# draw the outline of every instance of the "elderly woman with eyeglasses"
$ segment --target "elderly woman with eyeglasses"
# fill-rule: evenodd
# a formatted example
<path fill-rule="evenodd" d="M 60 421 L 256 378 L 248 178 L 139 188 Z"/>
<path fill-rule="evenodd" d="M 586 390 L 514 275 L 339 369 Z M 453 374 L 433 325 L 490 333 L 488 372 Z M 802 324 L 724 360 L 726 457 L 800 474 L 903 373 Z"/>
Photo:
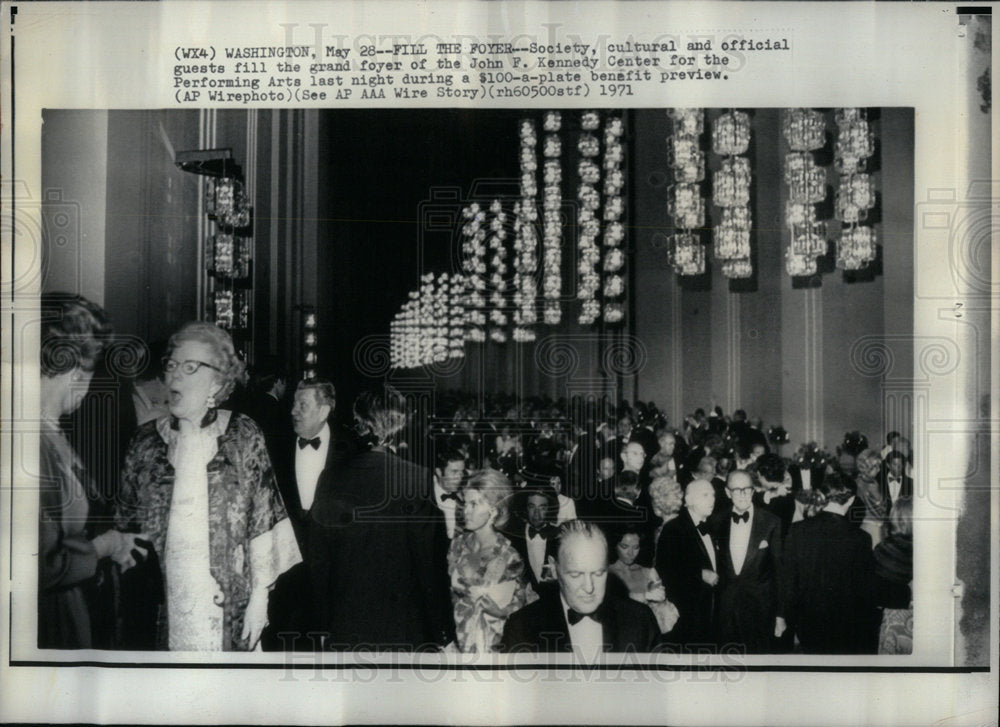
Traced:
<path fill-rule="evenodd" d="M 163 568 L 165 602 L 159 618 L 159 648 L 184 651 L 253 650 L 267 622 L 268 593 L 279 575 L 302 560 L 292 528 L 275 484 L 275 477 L 260 428 L 248 417 L 219 408 L 245 369 L 227 332 L 208 322 L 187 323 L 171 337 L 163 364 L 170 413 L 140 427 L 130 445 L 123 472 L 123 502 L 118 515 L 120 523 L 139 527 L 149 535 Z"/>

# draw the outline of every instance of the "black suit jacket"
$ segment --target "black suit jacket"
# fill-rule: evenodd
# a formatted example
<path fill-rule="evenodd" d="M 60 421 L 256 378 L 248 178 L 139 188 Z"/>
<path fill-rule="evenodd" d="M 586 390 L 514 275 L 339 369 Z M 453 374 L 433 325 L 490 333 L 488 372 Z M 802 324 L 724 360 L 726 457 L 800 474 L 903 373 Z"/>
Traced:
<path fill-rule="evenodd" d="M 302 508 L 295 471 L 295 460 L 298 447 L 296 435 L 292 434 L 282 440 L 280 461 L 281 469 L 276 465 L 276 471 L 278 486 L 297 537 L 304 559 L 307 558 L 308 549 L 306 541 L 309 524 L 309 511 Z M 324 472 L 336 464 L 349 458 L 349 443 L 335 435 L 331 425 L 331 440 L 328 446 L 324 467 Z M 320 485 L 317 481 L 317 491 Z"/>
<path fill-rule="evenodd" d="M 887 514 L 891 512 L 892 500 L 890 495 L 888 483 L 889 475 L 888 467 L 884 465 L 879 475 L 879 490 L 887 506 Z M 901 479 L 901 487 L 899 497 L 913 497 L 913 479 L 904 473 Z"/>
<path fill-rule="evenodd" d="M 547 653 L 572 651 L 568 625 L 564 614 L 557 583 L 543 585 L 539 592 L 540 599 L 514 613 L 507 620 L 498 650 L 508 653 Z M 607 592 L 602 607 L 604 614 L 602 625 L 605 652 L 627 652 L 648 653 L 654 650 L 660 633 L 654 616 L 648 606 Z"/>
<path fill-rule="evenodd" d="M 429 471 L 384 451 L 371 450 L 329 468 L 322 473 L 309 519 L 309 568 L 320 628 L 327 634 L 325 648 L 335 650 L 362 646 L 384 650 L 395 649 L 410 650 L 422 647 L 444 645 L 449 639 L 449 627 L 443 616 L 451 595 L 441 587 L 444 581 L 434 572 L 441 520 L 428 495 L 431 483 Z"/>
<path fill-rule="evenodd" d="M 828 512 L 821 512 L 814 516 L 792 524 L 784 545 L 782 608 L 789 627 L 794 628 L 805 653 L 873 653 L 876 644 L 877 624 L 870 591 L 870 580 L 874 565 L 870 535 L 849 523 L 845 517 Z"/>
<path fill-rule="evenodd" d="M 670 642 L 686 646 L 714 644 L 713 624 L 715 603 L 715 588 L 707 584 L 702 578 L 702 569 L 714 570 L 706 547 L 686 507 L 677 516 L 664 524 L 657 544 L 656 569 L 665 587 L 667 599 L 675 605 L 679 612 L 679 619 L 666 639 Z M 717 564 L 719 556 L 717 545 L 713 541 Z"/>
<path fill-rule="evenodd" d="M 720 644 L 738 644 L 745 648 L 747 653 L 765 653 L 769 652 L 779 608 L 781 565 L 781 524 L 779 519 L 771 513 L 754 506 L 750 523 L 750 536 L 744 563 L 738 575 L 735 570 L 730 550 L 730 536 L 733 524 L 731 516 L 732 508 L 712 518 L 712 526 L 718 542 L 719 565 L 721 581 L 718 594 L 717 621 L 717 635 Z"/>
<path fill-rule="evenodd" d="M 521 557 L 525 567 L 525 574 L 532 586 L 537 590 L 539 583 L 531 567 L 528 556 L 527 541 L 525 535 L 525 523 L 518 518 L 513 520 L 513 528 L 504 532 Z M 558 528 L 548 523 L 541 530 L 541 535 L 546 541 L 545 553 L 543 563 L 548 562 L 549 558 L 557 557 L 558 537 Z"/>

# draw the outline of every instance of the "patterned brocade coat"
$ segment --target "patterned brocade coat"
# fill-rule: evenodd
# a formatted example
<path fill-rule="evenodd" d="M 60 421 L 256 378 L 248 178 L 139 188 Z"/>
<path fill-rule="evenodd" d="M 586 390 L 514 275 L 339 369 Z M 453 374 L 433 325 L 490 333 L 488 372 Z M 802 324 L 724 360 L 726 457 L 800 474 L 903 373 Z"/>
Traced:
<path fill-rule="evenodd" d="M 275 477 L 262 434 L 255 422 L 243 415 L 220 411 L 216 422 L 209 425 L 217 428 L 218 450 L 208 465 L 208 506 L 210 571 L 223 595 L 223 643 L 219 644 L 219 650 L 247 650 L 249 644 L 241 638 L 244 614 L 253 586 L 270 587 L 281 573 L 302 560 L 290 522 L 276 485 Z M 141 425 L 131 443 L 122 474 L 122 499 L 116 519 L 119 527 L 148 533 L 159 557 L 165 583 L 166 573 L 164 553 L 174 482 L 174 469 L 168 458 L 168 451 L 178 433 L 170 427 L 170 416 Z M 168 627 L 165 604 L 160 606 L 158 642 L 160 648 L 168 648 Z"/>

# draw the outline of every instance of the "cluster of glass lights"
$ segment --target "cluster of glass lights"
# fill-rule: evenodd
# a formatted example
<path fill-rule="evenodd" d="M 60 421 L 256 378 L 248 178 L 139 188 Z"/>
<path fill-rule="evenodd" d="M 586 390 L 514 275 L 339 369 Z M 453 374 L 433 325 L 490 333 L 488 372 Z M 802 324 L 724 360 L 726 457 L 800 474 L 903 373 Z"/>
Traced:
<path fill-rule="evenodd" d="M 537 236 L 535 224 L 538 218 L 537 205 L 537 185 L 535 178 L 537 167 L 536 147 L 537 139 L 534 122 L 526 119 L 520 124 L 520 170 L 521 174 L 520 199 L 514 204 L 514 282 L 514 325 L 511 336 L 513 340 L 521 342 L 536 340 L 533 325 L 537 322 L 536 301 L 537 293 L 535 275 L 537 268 Z"/>
<path fill-rule="evenodd" d="M 749 278 L 752 274 L 750 239 L 752 216 L 750 206 L 750 192 L 751 170 L 749 159 L 744 155 L 749 148 L 750 136 L 750 116 L 744 112 L 734 110 L 722 114 L 714 121 L 712 129 L 712 147 L 715 154 L 723 157 L 720 168 L 713 174 L 713 203 L 721 209 L 721 220 L 713 229 L 715 259 L 722 261 L 722 274 L 728 278 Z"/>
<path fill-rule="evenodd" d="M 835 218 L 843 224 L 837 247 L 837 267 L 846 270 L 861 270 L 875 260 L 877 252 L 875 231 L 873 227 L 863 224 L 869 211 L 875 204 L 875 191 L 872 176 L 866 171 L 867 161 L 874 153 L 874 134 L 862 108 L 840 108 L 834 113 L 838 131 L 835 144 L 834 166 L 840 176 L 835 200 Z"/>
<path fill-rule="evenodd" d="M 700 138 L 704 131 L 704 110 L 688 108 L 667 110 L 672 126 L 672 134 L 668 139 L 668 155 L 674 181 L 668 189 L 668 212 L 674 220 L 674 227 L 680 229 L 670 238 L 670 254 L 673 267 L 677 274 L 690 276 L 703 274 L 705 270 L 705 250 L 694 230 L 704 226 L 705 216 L 705 205 L 700 185 L 705 176 L 705 156 L 700 147 Z"/>
<path fill-rule="evenodd" d="M 489 281 L 491 290 L 490 296 L 489 325 L 488 337 L 499 344 L 507 341 L 507 335 L 505 329 L 509 320 L 505 311 L 506 276 L 508 271 L 506 238 L 508 233 L 505 227 L 507 216 L 499 200 L 494 200 L 490 206 L 488 242 L 491 272 Z"/>
<path fill-rule="evenodd" d="M 318 343 L 316 330 L 317 326 L 317 320 L 316 313 L 310 308 L 306 308 L 303 314 L 303 378 L 310 381 L 316 377 L 316 368 L 318 361 L 317 345 Z"/>
<path fill-rule="evenodd" d="M 562 124 L 561 113 L 554 111 L 550 111 L 545 114 L 543 121 L 543 128 L 546 133 L 543 149 L 544 163 L 543 177 L 544 183 L 543 212 L 543 276 L 542 283 L 544 303 L 543 320 L 547 325 L 558 325 L 561 320 L 560 298 L 562 285 L 561 274 L 562 252 L 562 198 L 561 194 L 562 168 L 560 160 L 562 149 L 559 133 Z"/>
<path fill-rule="evenodd" d="M 578 323 L 585 325 L 593 324 L 600 315 L 601 308 L 596 296 L 601 284 L 600 277 L 597 267 L 602 257 L 597 242 L 601 232 L 600 221 L 597 214 L 601 204 L 601 197 L 598 187 L 601 171 L 596 161 L 600 153 L 600 143 L 597 134 L 600 124 L 600 115 L 595 111 L 584 111 L 580 116 L 581 129 L 577 146 L 580 158 L 577 167 L 579 181 L 577 194 L 579 203 L 578 222 L 579 233 L 578 238 L 578 273 L 577 296 L 582 303 Z"/>
<path fill-rule="evenodd" d="M 622 220 L 624 213 L 624 174 L 623 169 L 624 151 L 622 140 L 624 125 L 621 116 L 609 116 L 606 120 L 604 130 L 604 219 L 603 240 L 605 248 L 603 267 L 605 276 L 603 290 L 604 308 L 603 313 L 605 322 L 616 323 L 624 319 L 623 299 L 625 290 L 624 273 L 625 257 L 622 247 L 624 239 L 624 225 Z"/>
<path fill-rule="evenodd" d="M 461 274 L 442 273 L 437 276 L 429 273 L 422 276 L 418 290 L 409 292 L 408 298 L 390 324 L 390 364 L 392 368 L 412 368 L 464 357 L 465 323 L 464 300 L 466 296 L 466 278 Z"/>
<path fill-rule="evenodd" d="M 462 209 L 464 222 L 462 228 L 462 267 L 464 275 L 464 307 L 465 339 L 475 342 L 482 342 L 486 340 L 485 328 L 486 320 L 486 274 L 487 270 L 486 255 L 486 231 L 484 227 L 487 215 L 478 203 L 473 203 Z"/>
<path fill-rule="evenodd" d="M 807 276 L 817 273 L 817 258 L 825 254 L 827 245 L 824 225 L 818 218 L 815 205 L 822 202 L 826 196 L 826 172 L 815 163 L 812 152 L 823 147 L 825 143 L 825 121 L 822 113 L 813 109 L 795 108 L 784 112 L 782 120 L 782 132 L 790 150 L 785 156 L 784 167 L 784 180 L 788 188 L 788 194 L 785 210 L 785 222 L 790 231 L 790 243 L 785 255 L 786 272 L 791 276 Z"/>

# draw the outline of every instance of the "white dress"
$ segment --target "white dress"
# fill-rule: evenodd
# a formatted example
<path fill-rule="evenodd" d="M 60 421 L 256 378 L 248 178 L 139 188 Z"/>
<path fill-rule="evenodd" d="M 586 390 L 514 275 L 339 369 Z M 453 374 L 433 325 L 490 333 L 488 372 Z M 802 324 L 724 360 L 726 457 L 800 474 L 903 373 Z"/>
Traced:
<path fill-rule="evenodd" d="M 210 570 L 209 511 L 207 466 L 216 453 L 219 431 L 219 420 L 202 429 L 179 432 L 168 458 L 176 471 L 165 544 L 166 598 L 169 632 L 169 650 L 174 651 L 221 650 L 223 642 L 223 592 Z"/>

